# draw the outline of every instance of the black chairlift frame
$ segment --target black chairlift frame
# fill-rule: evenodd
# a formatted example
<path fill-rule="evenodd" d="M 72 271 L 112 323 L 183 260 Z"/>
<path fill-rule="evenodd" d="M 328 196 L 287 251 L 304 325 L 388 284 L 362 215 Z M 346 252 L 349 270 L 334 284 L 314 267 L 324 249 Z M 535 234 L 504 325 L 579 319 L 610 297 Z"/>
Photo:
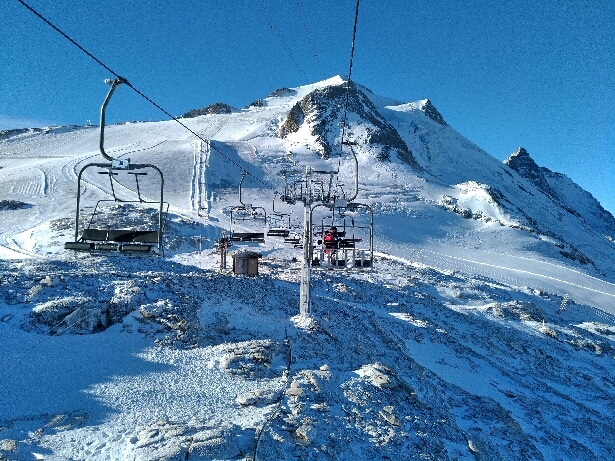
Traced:
<path fill-rule="evenodd" d="M 90 163 L 85 165 L 78 174 L 77 195 L 74 242 L 65 242 L 65 249 L 88 251 L 97 250 L 116 250 L 128 252 L 149 252 L 152 244 L 156 244 L 161 253 L 163 252 L 162 240 L 163 234 L 164 177 L 160 169 L 153 164 L 131 164 L 129 159 L 115 159 L 108 155 L 104 150 L 105 110 L 112 95 L 118 85 L 127 82 L 122 78 L 114 80 L 105 80 L 111 87 L 101 108 L 100 131 L 100 151 L 102 156 L 111 163 Z M 81 193 L 81 182 L 84 171 L 92 167 L 107 169 L 101 174 L 109 174 L 113 199 L 105 199 L 97 201 L 95 211 L 101 201 L 144 203 L 158 203 L 158 230 L 106 229 L 92 229 L 88 226 L 79 238 L 79 225 Z M 134 174 L 137 186 L 138 201 L 131 201 L 118 199 L 115 193 L 112 176 L 114 172 L 119 170 Z M 139 186 L 138 176 L 148 174 L 138 170 L 151 169 L 157 172 L 160 177 L 160 200 L 155 202 L 148 202 L 142 198 Z"/>
<path fill-rule="evenodd" d="M 319 207 L 324 207 L 333 209 L 338 208 L 348 211 L 356 211 L 360 208 L 366 209 L 370 215 L 370 221 L 369 226 L 354 226 L 354 219 L 351 228 L 353 236 L 347 236 L 347 227 L 344 220 L 343 230 L 338 232 L 336 237 L 339 238 L 337 247 L 333 248 L 333 256 L 330 261 L 331 266 L 360 267 L 372 267 L 373 263 L 373 210 L 369 205 L 358 202 L 348 202 L 345 200 L 334 200 L 332 204 L 317 204 L 312 207 L 312 212 Z M 324 222 L 319 226 L 315 226 L 310 222 L 311 233 L 314 234 L 314 230 L 320 227 L 321 238 L 318 242 L 320 249 L 321 258 L 314 259 L 314 248 L 312 242 L 310 246 L 310 259 L 313 265 L 320 265 L 324 260 L 323 256 L 326 252 L 326 246 L 323 238 L 325 229 Z M 369 229 L 369 244 L 367 248 L 356 248 L 356 241 L 354 235 L 355 228 L 365 228 Z M 332 223 L 335 219 L 333 214 Z"/>
<path fill-rule="evenodd" d="M 163 224 L 163 202 L 164 179 L 161 171 L 153 164 L 130 164 L 125 170 L 139 170 L 150 168 L 157 172 L 161 177 L 160 190 L 160 202 L 147 202 L 142 199 L 139 191 L 139 201 L 120 200 L 114 195 L 114 199 L 98 200 L 96 208 L 101 201 L 110 201 L 124 203 L 159 203 L 158 216 L 158 231 L 120 229 L 116 230 L 110 229 L 97 229 L 85 228 L 81 237 L 79 237 L 79 226 L 81 195 L 81 181 L 84 171 L 92 167 L 105 168 L 111 171 L 117 169 L 108 163 L 89 163 L 82 168 L 78 175 L 77 209 L 76 209 L 74 242 L 67 242 L 64 248 L 78 250 L 117 249 L 127 251 L 149 251 L 148 244 L 157 244 L 158 248 L 162 250 Z M 101 243 L 85 242 L 89 240 Z"/>
<path fill-rule="evenodd" d="M 258 209 L 262 210 L 264 218 L 264 227 L 267 222 L 267 217 L 266 210 L 262 207 L 254 207 L 249 204 L 245 204 L 242 200 L 242 184 L 247 173 L 243 170 L 239 186 L 239 201 L 241 205 L 232 207 L 230 211 L 230 230 L 229 235 L 231 241 L 240 242 L 264 242 L 265 232 L 235 232 L 234 226 L 233 213 L 235 211 L 242 211 L 246 213 Z"/>
<path fill-rule="evenodd" d="M 263 210 L 264 216 L 264 223 L 267 223 L 266 210 L 262 207 L 253 207 L 250 205 L 233 206 L 230 211 L 230 220 L 231 226 L 229 234 L 230 236 L 230 240 L 236 242 L 264 242 L 265 236 L 265 232 L 236 232 L 234 228 L 238 218 L 233 219 L 233 212 L 241 211 L 248 212 L 251 210 Z"/>
<path fill-rule="evenodd" d="M 279 211 L 275 210 L 275 199 L 279 192 L 274 192 L 274 198 L 272 204 L 272 213 L 281 223 L 285 216 L 288 218 L 288 222 L 286 226 L 281 225 L 274 227 L 268 227 L 267 236 L 287 237 L 290 235 L 291 227 L 291 216 L 290 212 L 286 213 Z"/>

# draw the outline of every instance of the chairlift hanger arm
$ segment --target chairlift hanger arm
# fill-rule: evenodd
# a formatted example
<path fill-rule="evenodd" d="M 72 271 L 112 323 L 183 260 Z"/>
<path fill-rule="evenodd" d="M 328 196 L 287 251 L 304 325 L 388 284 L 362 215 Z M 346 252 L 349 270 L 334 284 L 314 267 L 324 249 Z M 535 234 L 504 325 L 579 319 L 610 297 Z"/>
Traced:
<path fill-rule="evenodd" d="M 290 218 L 290 213 L 285 213 L 275 209 L 276 196 L 277 197 L 278 195 L 278 191 L 274 192 L 274 197 L 272 203 L 272 211 L 274 215 L 284 216 L 288 215 Z"/>
<path fill-rule="evenodd" d="M 358 192 L 358 159 L 355 152 L 353 148 L 357 143 L 353 141 L 344 141 L 341 145 L 347 145 L 349 148 L 353 158 L 355 171 L 355 189 L 352 195 L 348 197 L 348 200 L 350 202 L 357 198 Z"/>
<path fill-rule="evenodd" d="M 106 160 L 113 162 L 114 158 L 110 156 L 105 152 L 104 147 L 104 140 L 105 118 L 106 109 L 109 102 L 117 86 L 124 83 L 128 83 L 127 80 L 122 77 L 112 80 L 107 78 L 104 82 L 107 84 L 111 85 L 106 97 L 101 107 L 100 116 L 100 144 L 99 148 L 102 155 Z"/>
<path fill-rule="evenodd" d="M 241 175 L 241 179 L 239 185 L 239 201 L 241 205 L 245 207 L 245 205 L 242 200 L 242 185 L 245 177 L 248 173 L 246 171 L 242 171 Z"/>

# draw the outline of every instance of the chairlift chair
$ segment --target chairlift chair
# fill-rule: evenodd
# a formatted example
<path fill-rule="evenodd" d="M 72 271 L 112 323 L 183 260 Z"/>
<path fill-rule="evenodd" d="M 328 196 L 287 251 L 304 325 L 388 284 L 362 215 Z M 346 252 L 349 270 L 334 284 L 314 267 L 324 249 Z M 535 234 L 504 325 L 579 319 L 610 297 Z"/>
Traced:
<path fill-rule="evenodd" d="M 265 238 L 264 228 L 267 221 L 265 208 L 261 207 L 254 207 L 250 205 L 233 206 L 230 211 L 230 223 L 229 240 L 235 242 L 264 242 Z M 246 221 L 253 223 L 262 216 L 255 210 L 262 210 L 263 224 L 262 230 L 244 231 L 237 231 L 236 228 L 239 223 L 245 226 Z M 254 228 L 256 226 L 250 226 Z"/>
<path fill-rule="evenodd" d="M 127 253 L 163 253 L 162 241 L 163 237 L 163 211 L 164 201 L 163 197 L 164 183 L 163 175 L 159 168 L 151 164 L 142 164 L 130 163 L 130 159 L 118 159 L 110 157 L 104 150 L 105 111 L 108 103 L 117 86 L 127 81 L 122 78 L 114 80 L 105 80 L 111 87 L 101 107 L 100 132 L 100 151 L 102 156 L 111 163 L 90 163 L 83 166 L 78 175 L 77 186 L 77 199 L 74 241 L 65 243 L 65 249 L 81 251 L 117 251 Z M 108 225 L 103 227 L 93 227 L 94 219 L 102 202 L 150 204 L 156 204 L 158 210 L 157 225 L 155 229 L 149 227 L 145 229 L 130 227 L 114 228 Z M 81 204 L 81 183 L 84 172 L 90 168 L 100 168 L 99 174 L 105 174 L 109 175 L 112 199 L 102 199 L 97 202 L 87 225 L 82 231 L 80 236 L 79 228 Z M 138 177 L 146 176 L 149 170 L 158 174 L 160 178 L 160 198 L 156 201 L 148 201 L 142 196 Z M 134 176 L 138 200 L 122 200 L 116 193 L 114 182 L 120 184 L 115 177 L 123 173 Z"/>
<path fill-rule="evenodd" d="M 245 221 L 255 221 L 262 216 L 264 220 L 263 228 L 266 226 L 267 220 L 266 210 L 262 207 L 255 207 L 242 201 L 242 188 L 243 182 L 248 173 L 246 171 L 242 171 L 239 186 L 239 199 L 240 205 L 232 207 L 230 211 L 230 224 L 229 237 L 230 241 L 241 242 L 264 242 L 265 236 L 265 231 L 259 231 L 239 232 L 235 230 L 236 225 L 241 221 L 245 226 Z M 261 215 L 257 210 L 263 210 Z"/>
<path fill-rule="evenodd" d="M 331 225 L 326 227 L 324 217 L 320 224 L 312 226 L 312 234 L 318 237 L 316 241 L 317 258 L 312 252 L 310 259 L 314 265 L 329 265 L 333 267 L 371 267 L 373 260 L 373 212 L 368 205 L 356 202 L 349 202 L 344 201 L 336 203 L 331 209 L 342 208 L 340 215 L 344 216 L 361 208 L 366 208 L 370 214 L 370 220 L 369 225 L 360 225 L 355 223 L 354 217 L 339 217 L 335 220 L 335 213 L 331 217 Z M 324 240 L 326 230 L 333 233 L 333 244 Z M 329 207 L 324 204 L 317 204 L 314 208 L 320 206 Z"/>
<path fill-rule="evenodd" d="M 275 199 L 278 194 L 279 193 L 275 192 L 274 197 L 272 204 L 272 210 L 273 216 L 277 217 L 278 225 L 273 227 L 269 227 L 267 231 L 267 236 L 272 236 L 288 238 L 291 231 L 291 219 L 290 212 L 286 213 L 280 211 L 275 209 Z M 286 216 L 288 220 L 287 224 L 284 223 L 284 219 Z M 272 218 L 270 216 L 270 223 Z"/>

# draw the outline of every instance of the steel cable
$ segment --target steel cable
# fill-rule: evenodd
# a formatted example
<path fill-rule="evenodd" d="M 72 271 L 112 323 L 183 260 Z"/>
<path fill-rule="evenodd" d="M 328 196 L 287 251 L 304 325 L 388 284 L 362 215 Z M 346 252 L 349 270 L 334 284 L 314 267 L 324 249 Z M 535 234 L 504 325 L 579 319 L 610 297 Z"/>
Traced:
<path fill-rule="evenodd" d="M 360 0 L 357 0 L 356 4 L 352 39 L 350 57 L 349 69 L 346 88 L 345 102 L 343 119 L 342 124 L 341 148 L 343 148 L 345 135 L 346 135 L 347 115 L 348 108 L 349 102 L 349 95 L 353 62 L 355 43 L 357 27 L 358 20 L 359 8 Z"/>
<path fill-rule="evenodd" d="M 84 53 L 122 82 L 151 104 L 180 125 L 196 137 L 206 142 L 206 140 L 169 112 L 131 84 L 128 80 L 117 73 L 68 35 L 23 0 L 16 0 L 42 20 Z M 272 189 L 272 187 L 251 173 L 247 171 L 235 161 L 231 159 L 214 146 L 210 146 L 229 162 L 255 179 L 268 188 Z"/>

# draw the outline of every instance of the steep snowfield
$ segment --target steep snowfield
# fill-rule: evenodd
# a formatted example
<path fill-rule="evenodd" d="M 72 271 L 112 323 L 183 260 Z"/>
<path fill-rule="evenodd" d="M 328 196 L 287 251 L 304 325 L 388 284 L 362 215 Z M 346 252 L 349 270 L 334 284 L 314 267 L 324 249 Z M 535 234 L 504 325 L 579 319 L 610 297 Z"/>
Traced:
<path fill-rule="evenodd" d="M 311 319 L 298 316 L 302 250 L 278 237 L 266 237 L 264 243 L 235 243 L 229 250 L 251 249 L 261 253 L 258 277 L 233 276 L 230 266 L 222 270 L 215 242 L 231 228 L 230 212 L 241 203 L 238 188 L 244 170 L 241 201 L 265 210 L 268 216 L 246 216 L 232 224 L 236 230 L 257 231 L 290 223 L 294 234 L 302 233 L 303 206 L 275 200 L 308 167 L 328 171 L 339 168 L 339 193 L 353 193 L 354 163 L 345 147 L 344 154 L 322 159 L 314 145 L 314 127 L 310 113 L 294 133 L 281 139 L 278 132 L 292 107 L 315 90 L 344 83 L 338 76 L 325 82 L 277 91 L 256 107 L 181 121 L 211 142 L 201 143 L 174 121 L 110 126 L 105 131 L 105 150 L 113 156 L 156 166 L 164 173 L 164 200 L 168 204 L 163 257 L 73 253 L 62 247 L 74 238 L 77 174 L 87 164 L 104 162 L 98 151 L 98 130 L 93 127 L 64 127 L 13 134 L 0 142 L 0 460 L 312 459 L 412 459 L 601 460 L 615 457 L 612 433 L 615 396 L 615 292 L 610 221 L 574 183 L 549 171 L 543 172 L 558 200 L 583 218 L 566 211 L 524 177 L 489 156 L 450 128 L 427 100 L 404 105 L 362 89 L 386 121 L 377 126 L 353 112 L 348 118 L 359 166 L 358 200 L 374 209 L 375 267 L 352 270 L 313 267 Z M 402 155 L 384 163 L 377 158 L 384 148 L 364 143 L 376 128 L 386 130 L 394 126 L 423 171 L 413 168 Z M 109 176 L 88 168 L 82 179 L 82 218 L 88 219 L 98 200 L 110 198 Z M 112 206 L 100 206 L 99 224 L 111 226 L 149 220 L 157 205 Z M 337 226 L 354 222 L 357 236 L 367 241 L 368 212 L 350 211 L 335 217 Z M 140 181 L 139 193 L 144 200 L 157 201 L 161 182 L 150 171 Z M 112 187 L 125 199 L 138 199 L 134 178 L 118 175 Z M 321 206 L 314 210 L 314 223 L 331 224 L 331 212 Z"/>

